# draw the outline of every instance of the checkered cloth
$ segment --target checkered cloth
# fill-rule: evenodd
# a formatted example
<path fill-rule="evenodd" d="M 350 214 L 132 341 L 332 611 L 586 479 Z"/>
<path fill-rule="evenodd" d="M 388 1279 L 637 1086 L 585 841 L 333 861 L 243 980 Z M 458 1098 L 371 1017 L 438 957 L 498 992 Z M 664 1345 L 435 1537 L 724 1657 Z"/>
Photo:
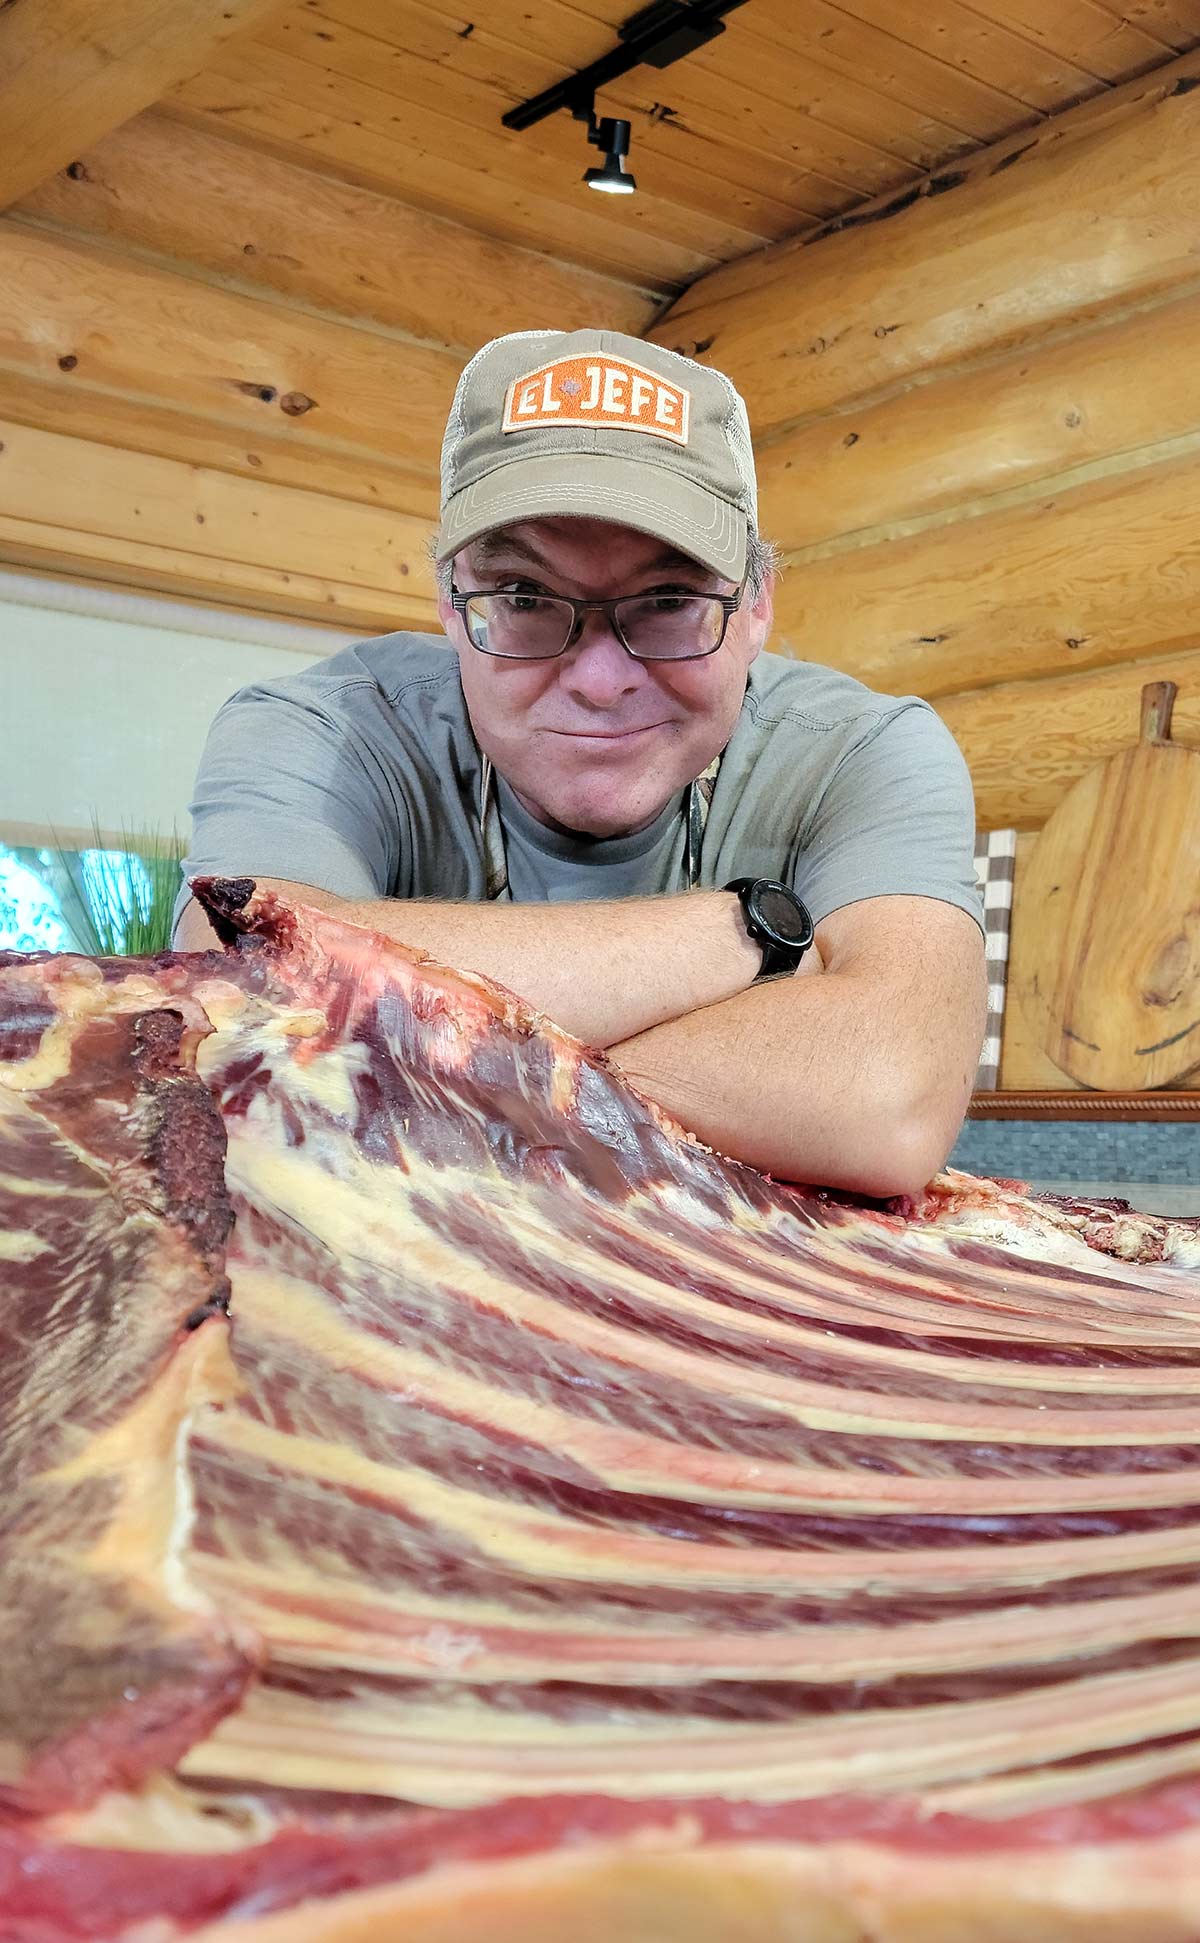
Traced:
<path fill-rule="evenodd" d="M 988 1008 L 986 1032 L 975 1082 L 976 1091 L 995 1091 L 999 1082 L 1017 832 L 1013 828 L 988 832 L 976 831 L 975 870 L 983 897 L 988 985 Z"/>

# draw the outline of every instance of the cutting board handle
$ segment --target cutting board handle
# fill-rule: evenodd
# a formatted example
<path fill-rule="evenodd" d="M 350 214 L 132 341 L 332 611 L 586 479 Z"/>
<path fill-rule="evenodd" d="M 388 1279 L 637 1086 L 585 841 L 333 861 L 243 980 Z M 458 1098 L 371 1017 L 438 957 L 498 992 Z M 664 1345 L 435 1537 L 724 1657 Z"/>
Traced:
<path fill-rule="evenodd" d="M 1177 685 L 1169 680 L 1145 684 L 1141 692 L 1141 737 L 1144 742 L 1162 744 L 1170 741 L 1172 711 L 1177 693 Z"/>

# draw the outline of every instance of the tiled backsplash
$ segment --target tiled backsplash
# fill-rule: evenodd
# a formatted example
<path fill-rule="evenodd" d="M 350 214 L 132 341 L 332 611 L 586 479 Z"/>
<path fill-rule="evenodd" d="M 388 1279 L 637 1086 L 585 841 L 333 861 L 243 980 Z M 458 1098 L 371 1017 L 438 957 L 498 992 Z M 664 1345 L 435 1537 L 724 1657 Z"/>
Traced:
<path fill-rule="evenodd" d="M 1200 1213 L 1200 1123 L 982 1120 L 967 1121 L 951 1157 L 951 1164 L 972 1173 L 1012 1177 L 1036 1183 L 1082 1182 L 1111 1184 L 1113 1193 L 1122 1193 L 1122 1183 L 1154 1183 L 1196 1189 L 1196 1212 Z"/>

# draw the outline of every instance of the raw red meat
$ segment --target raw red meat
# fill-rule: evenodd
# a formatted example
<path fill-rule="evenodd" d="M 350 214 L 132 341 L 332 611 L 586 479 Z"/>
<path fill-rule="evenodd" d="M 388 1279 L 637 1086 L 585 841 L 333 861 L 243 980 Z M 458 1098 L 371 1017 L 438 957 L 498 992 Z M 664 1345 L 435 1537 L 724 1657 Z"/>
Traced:
<path fill-rule="evenodd" d="M 1 1372 L 0 1943 L 228 1939 L 685 1943 L 947 1943 L 952 1939 L 1193 1943 L 1200 1934 L 1199 1251 L 1195 1229 L 1095 1204 L 1042 1205 L 1015 1190 L 946 1174 L 916 1207 L 882 1209 L 776 1184 L 709 1153 L 632 1095 L 608 1068 L 498 990 L 239 882 L 204 888 L 235 950 L 148 962 L 10 958 L 0 969 L 0 1241 L 7 1347 Z"/>

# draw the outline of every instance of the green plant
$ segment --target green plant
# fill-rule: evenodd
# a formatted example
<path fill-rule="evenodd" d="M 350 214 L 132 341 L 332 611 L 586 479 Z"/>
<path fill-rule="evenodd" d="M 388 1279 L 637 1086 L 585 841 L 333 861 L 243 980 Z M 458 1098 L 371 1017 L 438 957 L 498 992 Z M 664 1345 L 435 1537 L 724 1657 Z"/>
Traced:
<path fill-rule="evenodd" d="M 122 826 L 120 848 L 108 848 L 94 818 L 95 847 L 89 850 L 69 850 L 56 842 L 56 884 L 63 920 L 78 951 L 94 956 L 147 955 L 169 949 L 175 900 L 179 889 L 185 844 L 174 830 L 170 835 L 132 833 Z"/>

